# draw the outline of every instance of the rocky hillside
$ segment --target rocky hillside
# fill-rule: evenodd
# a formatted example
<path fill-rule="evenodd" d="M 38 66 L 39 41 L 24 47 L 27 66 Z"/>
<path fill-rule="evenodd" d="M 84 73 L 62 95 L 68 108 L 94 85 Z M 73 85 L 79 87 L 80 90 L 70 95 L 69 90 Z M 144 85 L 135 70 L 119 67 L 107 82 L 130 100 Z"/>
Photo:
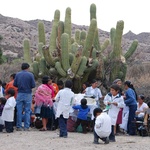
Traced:
<path fill-rule="evenodd" d="M 1 44 L 3 50 L 3 54 L 7 56 L 10 60 L 10 61 L 15 58 L 19 58 L 23 56 L 23 41 L 25 38 L 29 38 L 31 42 L 30 44 L 31 46 L 32 55 L 36 54 L 37 48 L 38 32 L 37 25 L 39 20 L 24 21 L 19 19 L 15 18 L 6 17 L 2 15 L 0 15 L 0 35 L 2 35 L 3 39 L 0 44 Z M 128 65 L 129 67 L 127 75 L 127 79 L 129 79 L 134 82 L 136 86 L 142 93 L 146 93 L 148 97 L 147 90 L 148 89 L 150 89 L 149 85 L 150 79 L 150 72 L 149 74 L 150 62 L 150 33 L 145 33 L 135 34 L 130 31 L 129 32 L 124 35 L 123 34 L 122 44 L 122 48 L 124 52 L 127 51 L 133 40 L 137 39 L 140 42 L 136 51 L 130 59 L 130 63 Z M 47 42 L 47 46 L 49 43 L 49 39 L 51 31 L 52 26 L 52 22 L 48 21 L 42 20 L 44 22 L 45 26 L 45 31 Z M 105 39 L 109 39 L 109 32 L 106 32 L 100 29 L 99 30 L 100 42 L 103 43 Z M 88 26 L 81 26 L 73 24 L 72 25 L 72 35 L 74 34 L 76 29 L 86 30 L 87 31 L 88 30 Z M 143 70 L 141 69 L 144 68 Z"/>
<path fill-rule="evenodd" d="M 3 37 L 3 39 L 1 43 L 3 50 L 4 55 L 8 55 L 10 57 L 22 57 L 23 53 L 22 43 L 24 38 L 29 38 L 31 42 L 31 49 L 33 53 L 36 52 L 38 35 L 37 26 L 39 20 L 24 21 L 19 19 L 15 18 L 6 17 L 2 15 L 0 15 L 0 33 Z M 122 45 L 123 50 L 126 51 L 130 45 L 133 40 L 136 39 L 139 41 L 139 45 L 136 52 L 132 58 L 135 61 L 149 61 L 150 59 L 150 42 L 149 44 L 150 38 L 150 33 L 141 33 L 137 35 L 129 31 L 128 33 L 123 36 L 123 40 Z M 51 31 L 52 26 L 52 22 L 48 21 L 42 20 L 43 21 L 45 25 L 45 29 L 47 40 L 47 44 L 49 44 L 49 39 Z M 101 42 L 101 43 L 107 38 L 108 40 L 109 36 L 109 32 L 106 32 L 100 29 L 99 30 L 99 34 Z M 74 35 L 75 29 L 88 30 L 88 26 L 80 26 L 73 24 L 72 25 L 72 35 L 73 33 Z"/>

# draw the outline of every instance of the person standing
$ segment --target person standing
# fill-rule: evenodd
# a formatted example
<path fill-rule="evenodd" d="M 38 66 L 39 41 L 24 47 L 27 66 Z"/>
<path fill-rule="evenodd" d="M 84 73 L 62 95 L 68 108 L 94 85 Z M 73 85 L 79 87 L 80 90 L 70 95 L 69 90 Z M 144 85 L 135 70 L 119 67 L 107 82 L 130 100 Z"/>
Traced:
<path fill-rule="evenodd" d="M 59 91 L 56 96 L 55 99 L 57 103 L 58 101 L 58 105 L 56 109 L 56 118 L 58 118 L 59 125 L 60 131 L 60 135 L 58 136 L 62 137 L 67 138 L 68 135 L 67 130 L 67 120 L 69 117 L 70 107 L 71 109 L 73 98 L 74 100 L 74 94 L 71 90 L 71 89 L 73 85 L 72 81 L 71 80 L 67 80 L 65 83 L 65 88 Z"/>
<path fill-rule="evenodd" d="M 137 96 L 133 86 L 131 82 L 129 81 L 125 81 L 124 83 L 124 87 L 126 91 L 125 92 L 125 101 L 124 101 L 127 107 L 128 105 L 129 109 L 129 113 L 128 120 L 127 129 L 127 133 L 130 135 L 135 135 L 136 133 L 136 129 L 134 121 L 135 123 L 135 113 L 137 109 L 137 103 L 136 99 L 137 101 Z"/>
<path fill-rule="evenodd" d="M 22 63 L 21 67 L 22 71 L 18 72 L 15 77 L 14 83 L 13 85 L 18 88 L 18 92 L 16 100 L 17 104 L 16 103 L 17 113 L 17 131 L 22 131 L 22 113 L 24 108 L 25 115 L 24 126 L 24 130 L 27 131 L 29 130 L 30 124 L 30 114 L 31 110 L 32 94 L 32 88 L 36 87 L 35 86 L 35 82 L 33 74 L 30 72 L 29 71 L 30 65 L 27 63 Z"/>
<path fill-rule="evenodd" d="M 10 89 L 7 91 L 6 98 L 7 100 L 2 112 L 2 117 L 1 117 L 3 121 L 4 119 L 5 123 L 6 132 L 9 133 L 13 132 L 14 129 L 13 128 L 14 111 L 14 109 L 16 105 L 16 101 L 14 97 L 15 93 L 16 92 L 12 89 Z"/>
<path fill-rule="evenodd" d="M 102 94 L 100 89 L 96 86 L 98 86 L 98 84 L 97 80 L 93 79 L 91 83 L 91 86 L 86 88 L 85 91 L 85 95 L 91 96 L 91 97 L 95 98 L 97 106 L 100 107 L 100 102 L 99 101 L 101 97 L 102 99 Z"/>

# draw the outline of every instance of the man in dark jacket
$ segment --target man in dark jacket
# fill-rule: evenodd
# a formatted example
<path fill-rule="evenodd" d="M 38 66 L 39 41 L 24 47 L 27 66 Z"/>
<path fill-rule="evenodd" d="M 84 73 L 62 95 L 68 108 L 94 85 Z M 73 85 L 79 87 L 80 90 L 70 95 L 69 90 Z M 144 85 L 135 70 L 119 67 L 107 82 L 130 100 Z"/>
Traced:
<path fill-rule="evenodd" d="M 21 69 L 23 70 L 21 71 L 16 74 L 14 82 L 14 86 L 18 88 L 18 92 L 16 100 L 17 104 L 16 103 L 17 111 L 17 130 L 20 131 L 22 130 L 22 112 L 24 112 L 25 113 L 24 128 L 25 131 L 28 131 L 30 126 L 30 114 L 31 110 L 32 94 L 32 88 L 36 87 L 35 86 L 35 82 L 33 74 L 29 72 L 29 67 L 31 66 L 27 63 L 22 63 Z"/>

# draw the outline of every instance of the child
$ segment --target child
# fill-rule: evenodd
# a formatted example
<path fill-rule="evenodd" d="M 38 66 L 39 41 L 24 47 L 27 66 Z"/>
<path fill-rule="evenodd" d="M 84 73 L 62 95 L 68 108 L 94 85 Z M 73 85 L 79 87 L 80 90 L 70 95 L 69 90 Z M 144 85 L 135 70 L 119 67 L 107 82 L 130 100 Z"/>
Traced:
<path fill-rule="evenodd" d="M 114 127 L 116 124 L 118 114 L 120 110 L 120 108 L 123 108 L 124 106 L 124 101 L 123 97 L 119 94 L 120 89 L 119 85 L 115 84 L 114 84 L 112 85 L 111 85 L 110 89 L 110 93 L 107 94 L 104 99 L 104 104 L 109 106 L 108 109 L 108 115 L 110 116 L 111 120 L 112 129 L 111 133 L 109 137 L 110 142 L 114 142 L 116 141 L 115 138 L 114 131 Z"/>
<path fill-rule="evenodd" d="M 111 119 L 107 113 L 105 112 L 101 112 L 103 111 L 99 108 L 95 108 L 93 112 L 95 119 L 94 134 L 94 142 L 92 143 L 97 144 L 99 144 L 98 140 L 99 138 L 103 141 L 104 141 L 105 144 L 108 144 L 109 142 L 109 136 L 111 132 Z"/>
<path fill-rule="evenodd" d="M 78 110 L 79 110 L 76 123 L 75 126 L 75 131 L 80 124 L 81 124 L 83 131 L 83 133 L 87 133 L 86 127 L 87 125 L 87 117 L 88 113 L 90 110 L 90 109 L 87 105 L 87 100 L 83 98 L 81 101 L 81 105 L 74 106 L 71 108 Z"/>
<path fill-rule="evenodd" d="M 16 105 L 16 101 L 14 97 L 15 93 L 16 92 L 12 89 L 9 89 L 7 93 L 6 98 L 7 100 L 2 113 L 2 118 L 5 122 L 5 124 L 6 132 L 10 133 L 13 132 L 13 123 L 14 119 L 13 121 L 14 117 L 14 109 Z"/>
<path fill-rule="evenodd" d="M 71 80 L 67 80 L 65 83 L 65 88 L 61 90 L 60 89 L 55 98 L 56 102 L 58 102 L 58 105 L 56 109 L 56 118 L 58 118 L 59 125 L 60 131 L 60 135 L 58 136 L 62 137 L 67 138 L 68 135 L 67 130 L 67 120 L 69 117 L 70 107 L 72 104 L 72 102 L 74 98 L 74 94 L 71 90 L 71 89 L 73 85 L 72 81 Z"/>
<path fill-rule="evenodd" d="M 2 113 L 4 106 L 6 102 L 6 99 L 4 97 L 0 97 L 0 132 L 2 132 L 4 126 L 4 122 L 1 118 Z"/>

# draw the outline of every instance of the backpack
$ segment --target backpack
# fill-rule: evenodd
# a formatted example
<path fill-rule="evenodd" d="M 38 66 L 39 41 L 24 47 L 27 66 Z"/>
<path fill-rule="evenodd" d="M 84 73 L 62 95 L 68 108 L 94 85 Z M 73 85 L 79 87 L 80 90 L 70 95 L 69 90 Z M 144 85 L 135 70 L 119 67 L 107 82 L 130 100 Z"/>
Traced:
<path fill-rule="evenodd" d="M 148 131 L 146 127 L 147 126 L 142 125 L 139 127 L 138 128 L 139 135 L 143 137 L 148 136 Z"/>

